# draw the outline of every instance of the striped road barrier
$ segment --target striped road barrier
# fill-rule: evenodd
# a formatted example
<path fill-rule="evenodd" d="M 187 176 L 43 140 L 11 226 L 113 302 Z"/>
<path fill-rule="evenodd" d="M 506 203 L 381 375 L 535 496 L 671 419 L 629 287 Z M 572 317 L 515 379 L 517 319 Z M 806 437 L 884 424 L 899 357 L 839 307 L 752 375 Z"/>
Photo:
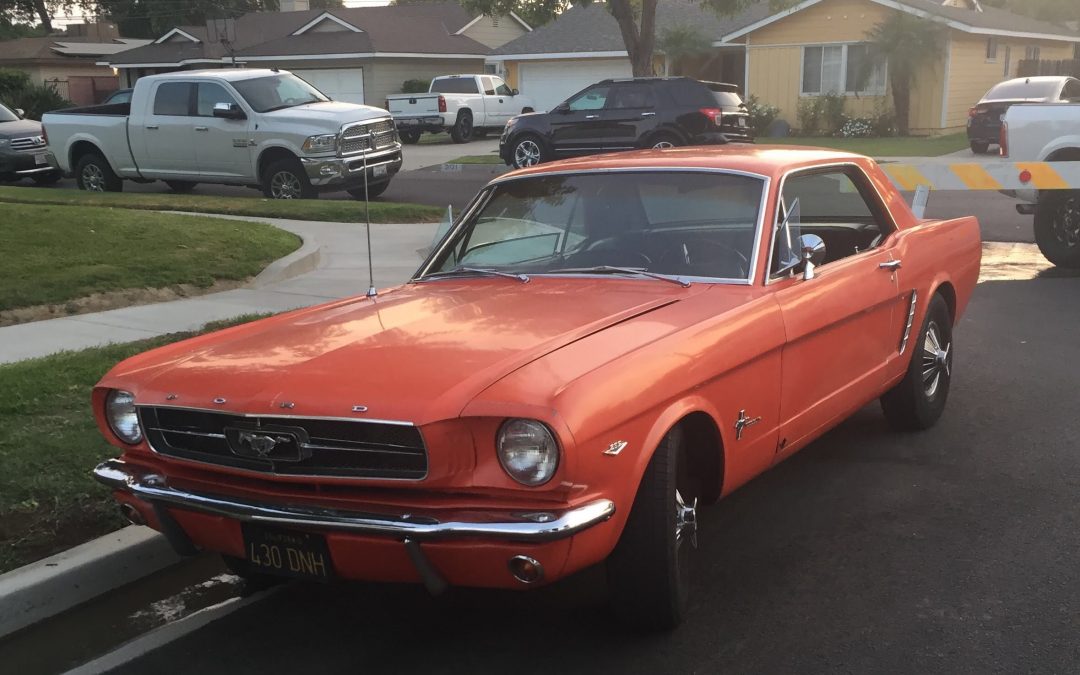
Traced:
<path fill-rule="evenodd" d="M 1047 190 L 1080 189 L 1080 161 L 1056 162 L 1014 162 L 1002 160 L 977 163 L 895 163 L 881 162 L 880 166 L 898 188 L 904 191 L 913 191 L 922 184 L 932 190 L 1023 190 L 1030 189 Z"/>

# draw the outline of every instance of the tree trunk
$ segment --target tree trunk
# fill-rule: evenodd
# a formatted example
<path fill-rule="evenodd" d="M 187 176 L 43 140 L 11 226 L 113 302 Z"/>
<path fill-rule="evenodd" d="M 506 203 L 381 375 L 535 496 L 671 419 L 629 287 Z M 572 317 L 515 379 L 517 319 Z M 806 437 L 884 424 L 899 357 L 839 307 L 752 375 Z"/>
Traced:
<path fill-rule="evenodd" d="M 896 116 L 897 131 L 900 136 L 908 136 L 910 123 L 910 81 L 901 77 L 890 77 L 890 83 L 893 95 L 893 99 Z"/>
<path fill-rule="evenodd" d="M 633 77 L 645 77 L 654 75 L 653 58 L 655 47 L 655 21 L 657 0 L 642 0 L 641 4 L 640 27 L 634 16 L 634 9 L 630 0 L 608 0 L 608 6 L 619 26 L 632 68 Z"/>
<path fill-rule="evenodd" d="M 53 28 L 49 11 L 44 0 L 33 0 L 33 5 L 36 12 L 43 27 L 47 34 L 52 34 Z"/>

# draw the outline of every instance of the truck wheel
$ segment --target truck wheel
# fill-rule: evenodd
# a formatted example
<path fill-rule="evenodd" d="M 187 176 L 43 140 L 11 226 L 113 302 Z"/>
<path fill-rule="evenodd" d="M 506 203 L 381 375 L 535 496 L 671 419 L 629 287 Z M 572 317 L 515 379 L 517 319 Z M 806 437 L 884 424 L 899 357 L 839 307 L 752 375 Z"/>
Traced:
<path fill-rule="evenodd" d="M 317 199 L 318 193 L 310 183 L 299 161 L 293 158 L 287 158 L 275 161 L 268 166 L 263 175 L 262 189 L 265 196 L 274 199 Z"/>
<path fill-rule="evenodd" d="M 514 168 L 523 168 L 539 164 L 547 160 L 548 158 L 544 143 L 539 137 L 531 134 L 525 134 L 514 141 L 512 147 L 512 164 Z"/>
<path fill-rule="evenodd" d="M 82 156 L 76 164 L 75 171 L 77 185 L 79 189 L 88 191 L 105 192 L 121 192 L 123 187 L 123 181 L 115 174 L 106 160 L 99 153 L 89 153 Z"/>
<path fill-rule="evenodd" d="M 196 187 L 197 183 L 190 181 L 167 180 L 166 183 L 170 190 L 176 193 L 190 193 Z"/>
<path fill-rule="evenodd" d="M 421 137 L 422 132 L 414 130 L 403 130 L 398 132 L 399 137 L 403 144 L 417 144 Z"/>
<path fill-rule="evenodd" d="M 473 120 L 471 112 L 466 110 L 459 113 L 456 121 L 454 125 L 450 130 L 451 137 L 454 143 L 466 143 L 470 141 L 473 133 Z"/>
<path fill-rule="evenodd" d="M 983 141 L 971 141 L 970 144 L 971 151 L 975 154 L 987 154 L 989 147 L 989 142 Z"/>
<path fill-rule="evenodd" d="M 682 429 L 675 427 L 662 440 L 648 464 L 620 539 L 607 563 L 608 580 L 613 608 L 620 619 L 636 627 L 657 630 L 673 628 L 683 620 L 688 600 L 690 558 L 697 545 L 697 503 L 701 487 L 689 464 Z"/>
<path fill-rule="evenodd" d="M 947 304 L 940 294 L 935 294 L 930 303 L 922 327 L 918 333 L 911 336 L 908 346 L 911 351 L 910 362 L 904 379 L 881 397 L 880 402 L 887 420 L 894 429 L 905 431 L 925 430 L 933 426 L 943 413 L 949 392 L 953 359 L 952 340 L 952 321 Z"/>
<path fill-rule="evenodd" d="M 1035 240 L 1040 250 L 1046 258 L 1057 266 L 1074 269 L 1080 269 L 1080 190 L 1069 191 L 1055 190 L 1042 192 L 1035 210 L 1034 225 Z"/>
<path fill-rule="evenodd" d="M 367 195 L 369 199 L 373 199 L 381 195 L 390 186 L 390 181 L 386 181 L 378 184 L 368 184 Z M 349 189 L 346 192 L 356 199 L 361 200 L 365 200 L 365 192 L 363 186 Z"/>

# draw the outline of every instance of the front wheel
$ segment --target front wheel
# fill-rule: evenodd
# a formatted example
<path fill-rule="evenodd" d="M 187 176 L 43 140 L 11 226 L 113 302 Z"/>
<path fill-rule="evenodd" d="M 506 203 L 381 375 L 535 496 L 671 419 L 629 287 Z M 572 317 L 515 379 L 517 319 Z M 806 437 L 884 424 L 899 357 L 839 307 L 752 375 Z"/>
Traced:
<path fill-rule="evenodd" d="M 537 165 L 548 160 L 547 152 L 543 143 L 538 137 L 531 135 L 526 135 L 515 140 L 512 146 L 512 164 L 514 168 L 523 168 Z"/>
<path fill-rule="evenodd" d="M 367 188 L 367 198 L 372 199 L 379 196 L 388 189 L 391 181 L 387 181 L 377 184 L 369 184 Z M 365 200 L 365 191 L 363 186 L 360 187 L 348 189 L 347 193 L 357 200 Z"/>
<path fill-rule="evenodd" d="M 458 114 L 457 120 L 450 130 L 450 134 L 453 142 L 460 144 L 469 142 L 472 138 L 473 132 L 473 123 L 472 114 L 468 111 L 463 111 Z"/>
<path fill-rule="evenodd" d="M 1040 250 L 1046 258 L 1057 266 L 1074 269 L 1080 269 L 1080 191 L 1062 191 L 1056 190 L 1042 193 L 1035 211 L 1034 226 L 1035 240 Z"/>
<path fill-rule="evenodd" d="M 310 183 L 299 161 L 291 158 L 274 161 L 264 172 L 262 187 L 265 196 L 274 199 L 310 199 L 317 198 L 318 193 Z"/>
<path fill-rule="evenodd" d="M 76 164 L 75 170 L 76 182 L 79 189 L 96 192 L 121 192 L 123 187 L 123 181 L 115 174 L 106 160 L 99 154 L 92 152 L 82 156 Z"/>
<path fill-rule="evenodd" d="M 414 130 L 399 130 L 398 135 L 403 144 L 407 144 L 410 145 L 418 143 L 421 137 L 422 132 Z"/>
<path fill-rule="evenodd" d="M 952 319 L 947 304 L 940 294 L 935 294 L 930 303 L 921 329 L 918 334 L 911 336 L 908 347 L 911 351 L 910 362 L 904 379 L 880 398 L 881 405 L 886 418 L 893 428 L 906 431 L 924 430 L 933 426 L 943 414 L 950 389 L 953 358 L 952 339 Z"/>
<path fill-rule="evenodd" d="M 689 463 L 682 429 L 676 426 L 663 439 L 648 464 L 620 539 L 607 563 L 608 580 L 612 604 L 619 619 L 639 628 L 662 630 L 676 627 L 684 618 L 689 596 L 690 561 L 697 544 L 697 506 L 701 486 Z"/>

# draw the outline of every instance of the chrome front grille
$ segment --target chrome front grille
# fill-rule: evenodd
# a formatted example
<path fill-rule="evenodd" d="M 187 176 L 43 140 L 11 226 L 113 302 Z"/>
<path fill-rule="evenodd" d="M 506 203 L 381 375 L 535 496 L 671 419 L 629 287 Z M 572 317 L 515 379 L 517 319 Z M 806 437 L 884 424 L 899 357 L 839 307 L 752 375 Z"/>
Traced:
<path fill-rule="evenodd" d="M 398 143 L 394 123 L 390 118 L 369 123 L 356 124 L 343 129 L 340 146 L 342 154 L 346 155 L 390 148 L 394 147 Z"/>
<path fill-rule="evenodd" d="M 15 138 L 10 141 L 10 147 L 14 150 L 22 152 L 32 153 L 43 152 L 46 148 L 47 144 L 42 136 L 33 136 L 31 137 Z"/>
<path fill-rule="evenodd" d="M 140 420 L 151 448 L 161 455 L 275 475 L 396 479 L 417 480 L 427 475 L 427 453 L 420 431 L 410 424 L 280 416 L 249 417 L 221 412 L 169 407 L 139 407 Z M 258 435 L 274 435 L 282 432 L 297 437 L 302 458 L 288 460 L 257 457 L 237 451 L 237 430 Z"/>

